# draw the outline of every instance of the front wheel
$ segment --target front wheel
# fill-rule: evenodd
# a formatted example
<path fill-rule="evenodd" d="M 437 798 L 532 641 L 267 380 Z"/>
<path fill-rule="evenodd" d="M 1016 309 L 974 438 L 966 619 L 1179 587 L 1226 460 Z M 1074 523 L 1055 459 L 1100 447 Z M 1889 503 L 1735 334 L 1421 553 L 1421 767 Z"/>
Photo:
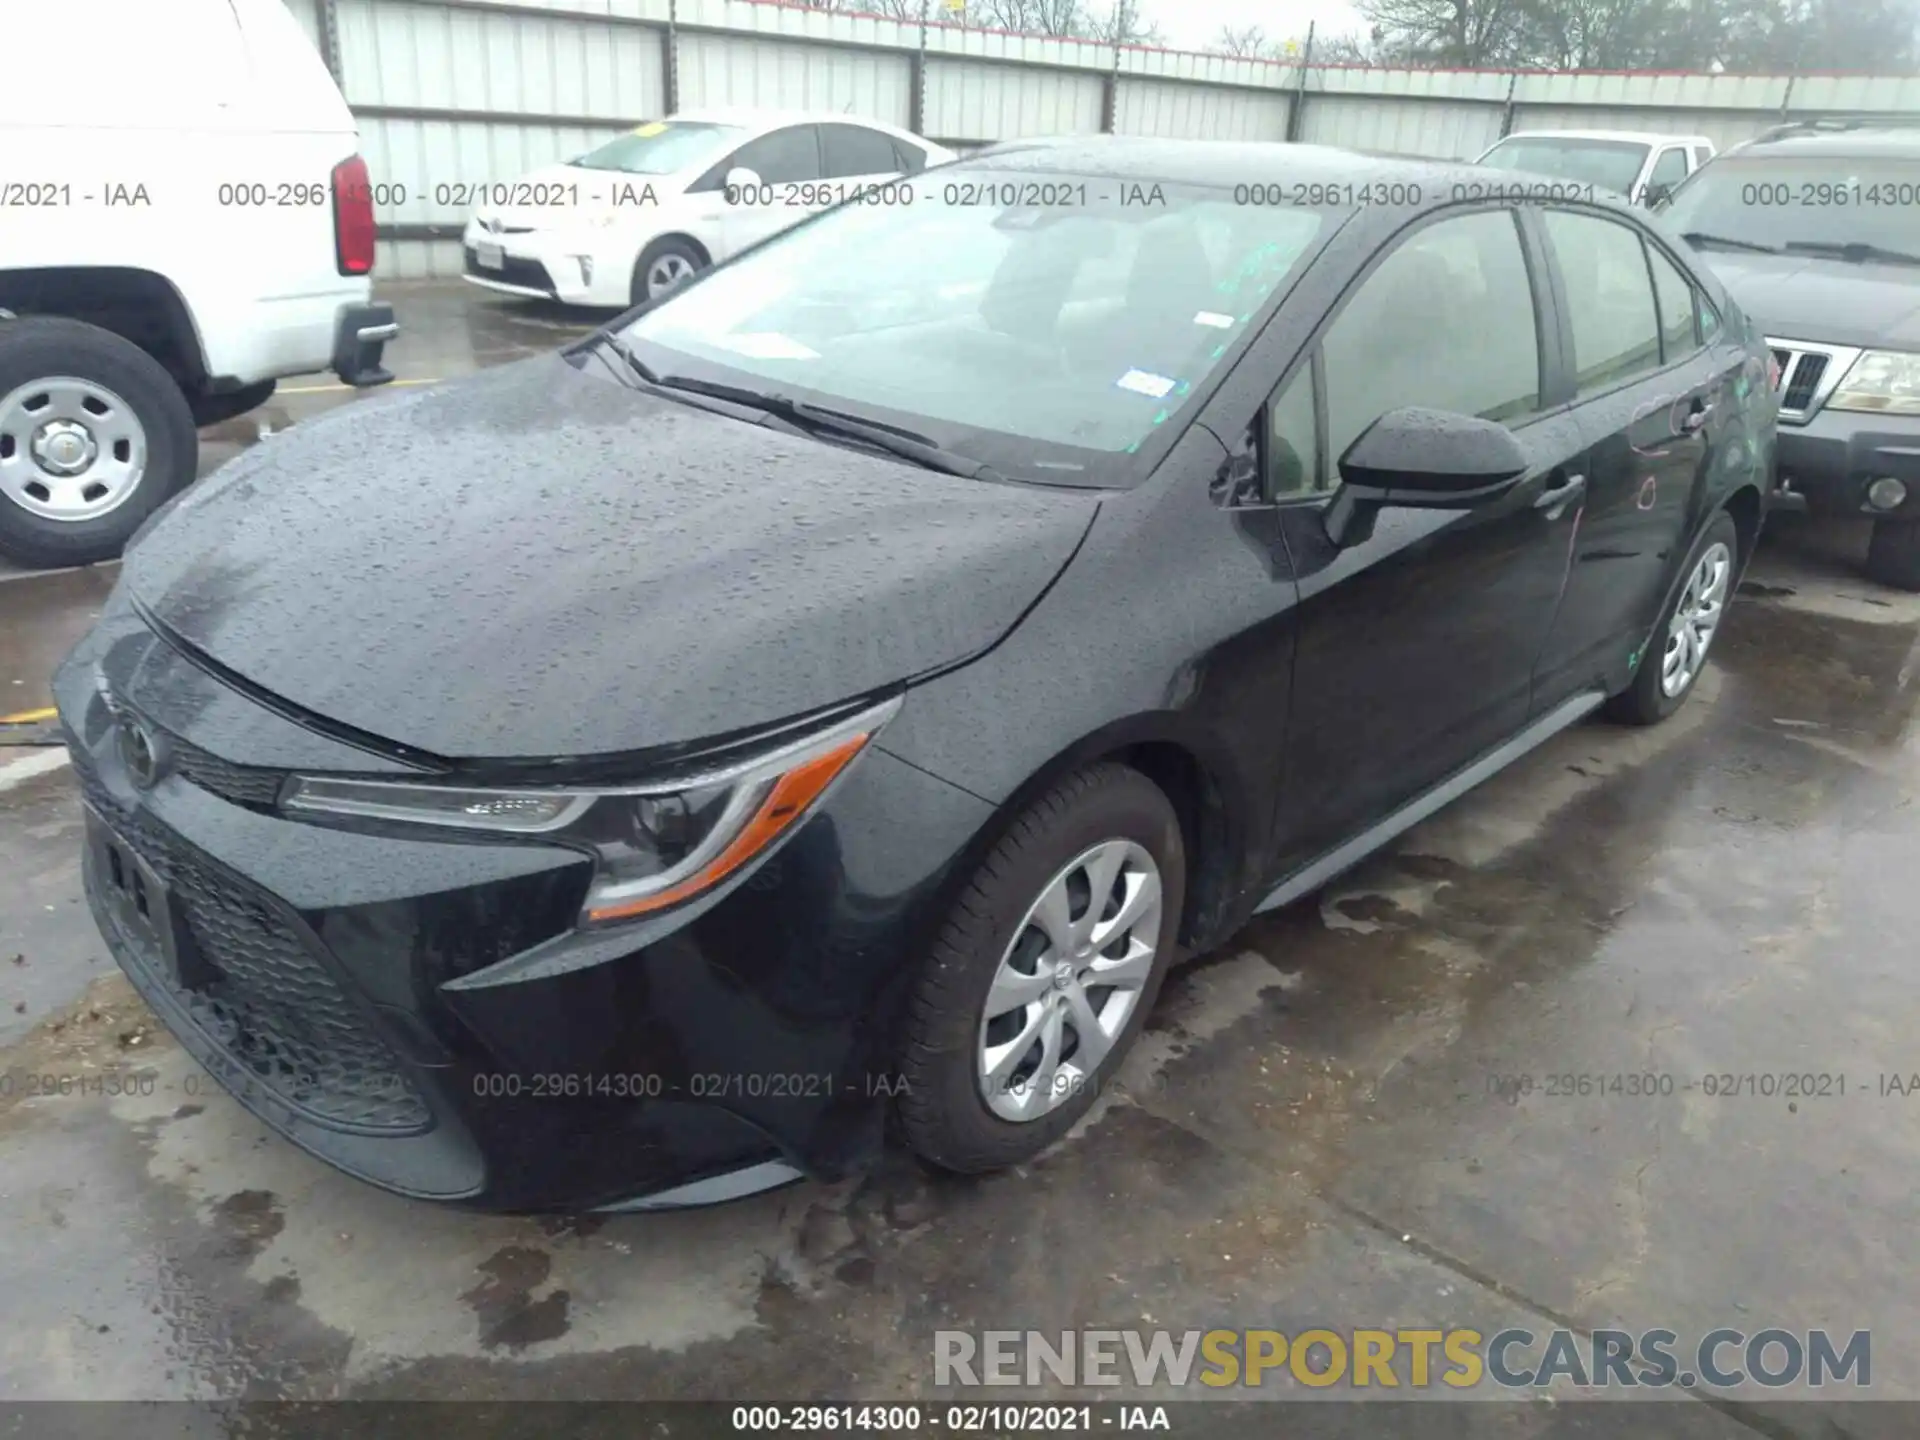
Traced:
<path fill-rule="evenodd" d="M 82 565 L 114 558 L 153 510 L 193 479 L 197 464 L 197 438 L 188 403 L 170 375 L 153 358 L 122 337 L 92 325 L 60 317 L 30 316 L 0 324 L 0 553 L 31 568 Z"/>
<path fill-rule="evenodd" d="M 668 236 L 649 245 L 637 261 L 631 282 L 630 299 L 635 306 L 658 298 L 688 283 L 710 263 L 695 246 L 683 239 Z"/>
<path fill-rule="evenodd" d="M 1186 860 L 1178 818 L 1166 794 L 1137 770 L 1103 763 L 1071 775 L 1021 814 L 971 878 L 937 939 L 910 1005 L 897 1114 L 908 1143 L 924 1160 L 956 1172 L 981 1172 L 1021 1163 L 1061 1137 L 1088 1108 L 1136 1039 L 1172 958 L 1184 896 Z"/>
<path fill-rule="evenodd" d="M 1874 523 L 1868 551 L 1866 571 L 1870 579 L 1887 586 L 1911 592 L 1920 591 L 1920 521 L 1879 519 Z"/>
<path fill-rule="evenodd" d="M 1667 603 L 1642 654 L 1631 685 L 1608 702 L 1607 717 L 1626 724 L 1651 725 L 1667 718 L 1682 706 L 1697 682 L 1732 596 L 1738 570 L 1739 536 L 1733 520 L 1723 512 L 1715 517 L 1691 550 L 1682 571 L 1683 583 Z"/>

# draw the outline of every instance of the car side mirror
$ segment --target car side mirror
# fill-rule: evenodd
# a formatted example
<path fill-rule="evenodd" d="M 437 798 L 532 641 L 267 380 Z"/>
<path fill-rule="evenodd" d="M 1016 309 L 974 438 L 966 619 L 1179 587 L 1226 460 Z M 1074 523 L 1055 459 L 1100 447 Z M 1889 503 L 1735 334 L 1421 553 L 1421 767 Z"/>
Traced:
<path fill-rule="evenodd" d="M 742 166 L 735 166 L 728 171 L 724 180 L 724 187 L 729 194 L 742 195 L 749 204 L 757 194 L 763 182 L 759 174 L 750 168 Z"/>
<path fill-rule="evenodd" d="M 1663 182 L 1651 182 L 1644 189 L 1641 202 L 1644 207 L 1651 209 L 1657 209 L 1662 206 L 1672 197 L 1673 185 Z"/>
<path fill-rule="evenodd" d="M 1370 533 L 1374 514 L 1386 507 L 1456 510 L 1470 510 L 1503 497 L 1527 472 L 1531 462 L 1516 436 L 1503 424 L 1454 412 L 1406 406 L 1384 414 L 1352 443 L 1339 462 L 1342 481 L 1326 514 L 1327 533 L 1337 546 L 1356 542 Z"/>

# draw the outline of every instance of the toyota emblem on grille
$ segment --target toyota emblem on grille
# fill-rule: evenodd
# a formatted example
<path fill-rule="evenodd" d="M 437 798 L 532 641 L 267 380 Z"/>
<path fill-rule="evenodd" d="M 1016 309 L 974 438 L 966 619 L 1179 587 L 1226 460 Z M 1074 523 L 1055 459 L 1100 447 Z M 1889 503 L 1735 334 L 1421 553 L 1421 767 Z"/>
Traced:
<path fill-rule="evenodd" d="M 150 788 L 160 776 L 162 765 L 161 742 L 142 722 L 130 716 L 122 716 L 118 724 L 118 743 L 119 753 L 129 778 L 136 787 L 143 790 Z"/>

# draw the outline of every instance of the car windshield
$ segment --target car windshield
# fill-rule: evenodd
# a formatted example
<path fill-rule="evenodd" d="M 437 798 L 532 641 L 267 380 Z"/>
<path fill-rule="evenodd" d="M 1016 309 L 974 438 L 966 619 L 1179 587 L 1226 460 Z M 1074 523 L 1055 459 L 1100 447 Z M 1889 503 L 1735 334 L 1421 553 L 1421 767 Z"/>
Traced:
<path fill-rule="evenodd" d="M 1232 188 L 950 166 L 934 182 L 910 182 L 838 208 L 717 270 L 633 322 L 623 335 L 654 370 L 771 391 L 910 429 L 1013 478 L 1065 486 L 1131 484 L 1142 464 L 1133 458 L 1161 427 L 1181 416 L 1231 357 L 1338 212 L 1236 204 Z"/>
<path fill-rule="evenodd" d="M 741 133 L 736 126 L 651 120 L 565 163 L 578 168 L 649 175 L 669 175 L 714 156 Z"/>
<path fill-rule="evenodd" d="M 1622 195 L 1630 194 L 1651 149 L 1646 143 L 1570 137 L 1516 136 L 1499 143 L 1481 159 L 1481 164 L 1497 168 L 1535 173 L 1550 177 L 1588 183 Z"/>
<path fill-rule="evenodd" d="M 1776 250 L 1802 244 L 1825 247 L 1855 245 L 1912 253 L 1920 248 L 1920 159 L 1876 158 L 1749 157 L 1718 158 L 1677 190 L 1661 217 L 1682 233 L 1725 238 Z"/>

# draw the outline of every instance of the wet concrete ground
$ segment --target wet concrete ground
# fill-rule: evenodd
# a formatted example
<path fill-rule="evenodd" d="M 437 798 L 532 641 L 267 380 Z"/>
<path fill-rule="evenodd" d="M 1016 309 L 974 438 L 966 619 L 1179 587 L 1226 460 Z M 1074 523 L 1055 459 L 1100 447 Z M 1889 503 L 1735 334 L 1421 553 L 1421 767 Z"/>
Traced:
<path fill-rule="evenodd" d="M 203 1079 L 112 971 L 78 894 L 76 801 L 54 752 L 0 748 L 0 1074 L 0 1399 L 210 1397 L 893 1399 L 930 1394 L 936 1329 L 1432 1327 L 1673 1329 L 1688 1343 L 1714 1328 L 1873 1331 L 1873 1396 L 1920 1400 L 1920 1300 L 1913 1288 L 1920 1147 L 1920 749 L 1913 740 L 1920 602 L 1854 578 L 1858 534 L 1786 530 L 1767 544 L 1689 707 L 1650 732 L 1585 725 L 1559 738 L 1316 898 L 1266 918 L 1173 978 L 1118 1089 L 1060 1146 L 1023 1171 L 971 1181 L 934 1177 L 897 1155 L 863 1181 L 790 1189 L 705 1213 L 560 1221 L 472 1217 L 397 1200 L 337 1175 L 266 1132 Z M 564 318 L 439 288 L 399 288 L 403 376 L 438 378 L 559 342 Z M 110 576 L 81 572 L 0 581 L 0 694 L 38 701 L 49 664 L 85 623 Z M 1674 1398 L 1646 1434 L 1915 1435 L 1917 1410 L 1891 1405 L 1834 1417 L 1805 1389 L 1774 1415 Z M 1484 1406 L 1473 1433 L 1568 1434 L 1568 1406 Z M 135 1077 L 134 1093 L 25 1098 L 27 1074 Z M 1553 1076 L 1651 1076 L 1660 1094 L 1549 1094 Z M 274 430 L 347 396 L 277 399 L 260 417 Z M 1766 1076 L 1829 1076 L 1824 1095 L 1787 1099 Z M 251 416 L 211 434 L 210 457 L 246 442 Z"/>

